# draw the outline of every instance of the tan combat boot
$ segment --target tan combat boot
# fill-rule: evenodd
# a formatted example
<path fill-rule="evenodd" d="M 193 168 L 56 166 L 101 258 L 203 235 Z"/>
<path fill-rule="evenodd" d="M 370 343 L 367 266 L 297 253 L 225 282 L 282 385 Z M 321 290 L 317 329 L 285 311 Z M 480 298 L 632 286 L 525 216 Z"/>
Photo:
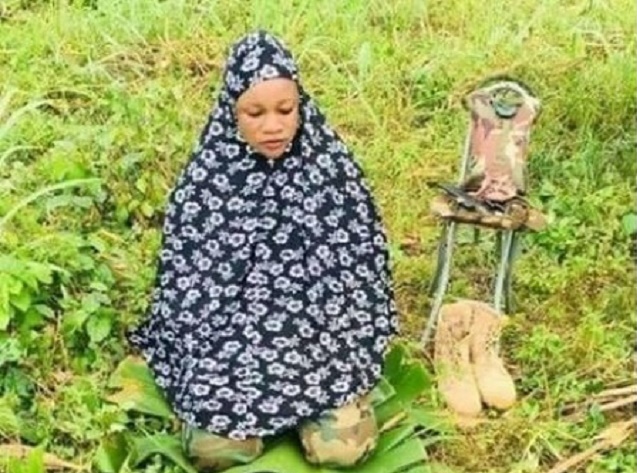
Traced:
<path fill-rule="evenodd" d="M 498 315 L 494 308 L 484 302 L 470 301 L 473 311 L 473 322 L 471 330 L 471 356 L 475 378 L 483 402 L 489 406 L 501 410 L 505 410 L 511 407 L 516 399 L 516 391 L 514 381 L 506 369 L 502 360 L 497 353 L 501 329 L 506 320 L 506 316 Z"/>
<path fill-rule="evenodd" d="M 482 409 L 480 394 L 473 373 L 470 357 L 471 345 L 472 307 L 464 303 L 454 303 L 442 305 L 438 326 L 436 332 L 434 353 L 439 390 L 448 407 L 458 415 L 464 417 L 475 417 L 479 415 Z"/>

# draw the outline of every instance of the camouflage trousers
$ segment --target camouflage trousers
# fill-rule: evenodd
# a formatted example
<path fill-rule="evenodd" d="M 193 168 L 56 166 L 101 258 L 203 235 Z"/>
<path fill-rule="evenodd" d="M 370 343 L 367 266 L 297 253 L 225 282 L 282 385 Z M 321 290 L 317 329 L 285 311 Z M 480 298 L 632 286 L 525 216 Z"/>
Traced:
<path fill-rule="evenodd" d="M 334 468 L 350 467 L 363 462 L 367 459 L 376 446 L 378 437 L 378 429 L 373 408 L 366 397 L 345 406 L 328 412 L 316 420 L 308 421 L 301 425 L 298 432 L 305 457 L 309 463 Z M 207 473 L 218 472 L 236 465 L 249 463 L 259 457 L 263 452 L 263 441 L 258 438 L 243 440 L 232 440 L 184 425 L 182 432 L 182 439 L 184 451 L 198 471 Z"/>

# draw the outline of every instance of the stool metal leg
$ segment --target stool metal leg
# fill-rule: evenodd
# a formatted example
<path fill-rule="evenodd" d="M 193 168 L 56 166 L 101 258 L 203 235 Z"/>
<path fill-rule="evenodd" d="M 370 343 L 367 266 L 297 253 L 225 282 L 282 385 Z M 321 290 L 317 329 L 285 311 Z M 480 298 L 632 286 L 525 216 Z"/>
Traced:
<path fill-rule="evenodd" d="M 521 235 L 519 231 L 513 231 L 505 275 L 504 278 L 504 299 L 505 311 L 507 314 L 511 314 L 516 310 L 514 304 L 512 290 L 513 268 L 518 255 L 519 244 Z"/>
<path fill-rule="evenodd" d="M 437 324 L 439 313 L 444 297 L 448 285 L 450 272 L 454 241 L 456 233 L 457 223 L 453 221 L 446 221 L 444 224 L 438 250 L 437 268 L 431 285 L 429 291 L 429 297 L 434 296 L 434 301 L 432 305 L 432 309 L 424 331 L 421 340 L 423 347 L 429 340 L 432 332 Z M 473 124 L 469 121 L 463 149 L 463 153 L 461 158 L 458 182 L 459 185 L 463 183 L 470 167 L 471 132 Z"/>
<path fill-rule="evenodd" d="M 497 286 L 498 276 L 502 277 L 501 286 L 501 293 L 500 304 L 504 306 L 504 312 L 508 314 L 515 311 L 512 289 L 513 269 L 518 255 L 519 245 L 521 236 L 520 231 L 498 231 L 496 237 L 496 243 L 495 247 L 499 270 L 496 274 L 492 288 L 494 292 Z M 510 237 L 510 241 L 505 241 L 507 237 L 507 233 L 511 233 Z M 508 248 L 504 245 L 508 243 Z"/>
<path fill-rule="evenodd" d="M 451 222 L 444 222 L 438 244 L 437 255 L 436 269 L 428 291 L 428 296 L 432 297 L 439 287 L 443 268 L 445 264 L 447 240 Z"/>
<path fill-rule="evenodd" d="M 502 302 L 505 285 L 506 274 L 508 269 L 514 230 L 507 230 L 502 233 L 500 251 L 500 259 L 496 278 L 494 294 L 494 307 L 498 313 L 502 313 Z"/>
<path fill-rule="evenodd" d="M 434 289 L 435 294 L 431 312 L 424 332 L 421 339 L 423 345 L 427 343 L 437 323 L 440 311 L 448 284 L 450 274 L 453 250 L 457 224 L 456 222 L 445 222 L 445 228 L 443 231 L 444 238 L 441 239 L 439 251 L 439 266 L 436 271 L 436 285 Z"/>

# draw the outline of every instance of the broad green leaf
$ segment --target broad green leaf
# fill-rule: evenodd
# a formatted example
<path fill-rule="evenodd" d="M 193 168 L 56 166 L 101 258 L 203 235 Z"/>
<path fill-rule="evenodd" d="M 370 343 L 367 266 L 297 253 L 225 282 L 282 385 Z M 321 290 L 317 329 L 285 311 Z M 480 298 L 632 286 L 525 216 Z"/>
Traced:
<path fill-rule="evenodd" d="M 447 417 L 446 417 L 438 411 L 420 406 L 412 406 L 409 410 L 409 418 L 419 426 L 429 430 L 434 430 L 440 432 L 451 432 L 453 428 L 452 424 Z"/>
<path fill-rule="evenodd" d="M 90 174 L 83 164 L 65 154 L 60 153 L 52 156 L 48 161 L 47 172 L 53 180 L 80 179 L 89 176 Z M 72 148 L 70 144 L 67 147 Z M 63 147 L 66 146 L 62 144 Z"/>
<path fill-rule="evenodd" d="M 20 294 L 18 293 L 22 292 L 24 286 L 23 282 L 19 279 L 15 277 L 9 277 L 7 276 L 8 281 L 9 293 L 13 295 Z"/>
<path fill-rule="evenodd" d="M 45 305 L 42 304 L 38 304 L 33 307 L 41 314 L 41 315 L 48 319 L 53 319 L 55 316 L 55 312 L 49 307 Z"/>
<path fill-rule="evenodd" d="M 344 470 L 313 466 L 306 461 L 298 444 L 290 439 L 287 439 L 266 450 L 263 456 L 247 465 L 239 466 L 226 470 L 226 473 L 261 473 L 265 472 L 274 473 L 339 473 Z M 403 470 L 411 465 L 422 464 L 426 461 L 427 455 L 418 438 L 414 437 L 399 444 L 394 448 L 384 451 L 376 450 L 372 457 L 364 463 L 347 471 L 358 473 L 402 473 Z"/>
<path fill-rule="evenodd" d="M 118 391 L 106 397 L 108 401 L 116 404 L 126 410 L 132 410 L 168 419 L 175 418 L 172 410 L 156 384 L 148 367 L 142 360 L 132 357 L 127 357 L 120 364 L 111 376 L 108 383 L 108 387 L 118 389 Z"/>
<path fill-rule="evenodd" d="M 136 180 L 135 184 L 135 188 L 141 192 L 142 194 L 146 192 L 147 188 L 147 182 L 145 178 L 141 177 Z"/>
<path fill-rule="evenodd" d="M 372 405 L 377 406 L 385 402 L 393 396 L 395 395 L 395 390 L 385 377 L 381 377 L 380 381 L 377 384 L 374 388 L 371 393 L 371 397 Z"/>
<path fill-rule="evenodd" d="M 417 427 L 418 426 L 411 421 L 383 434 L 380 438 L 377 447 L 377 453 L 380 455 L 394 448 L 409 437 L 413 435 Z"/>
<path fill-rule="evenodd" d="M 2 255 L 0 258 L 0 274 L 5 273 L 13 274 L 17 271 L 20 271 L 21 266 L 17 261 L 15 257 L 7 255 Z"/>
<path fill-rule="evenodd" d="M 385 358 L 384 368 L 384 372 L 389 382 L 393 384 L 393 380 L 399 375 L 401 367 L 406 356 L 407 355 L 405 347 L 401 344 L 397 344 L 392 346 Z"/>
<path fill-rule="evenodd" d="M 421 438 L 421 443 L 424 448 L 426 448 L 441 442 L 443 441 L 452 440 L 454 437 L 450 435 L 426 435 Z"/>
<path fill-rule="evenodd" d="M 405 404 L 398 398 L 395 396 L 390 399 L 375 409 L 376 418 L 378 423 L 383 426 L 391 420 L 405 412 Z"/>
<path fill-rule="evenodd" d="M 407 414 L 413 401 L 431 387 L 432 383 L 431 377 L 420 361 L 410 358 L 407 348 L 402 344 L 397 344 L 392 347 L 385 360 L 385 374 L 394 391 L 394 395 L 385 402 L 377 406 L 376 415 L 379 422 L 384 427 L 394 422 L 396 418 Z"/>
<path fill-rule="evenodd" d="M 36 310 L 32 305 L 25 313 L 22 320 L 20 324 L 21 328 L 28 329 L 41 326 L 46 323 L 45 318 L 40 311 Z"/>
<path fill-rule="evenodd" d="M 33 290 L 38 292 L 39 286 L 38 280 L 36 277 L 30 270 L 25 269 L 25 270 L 18 272 L 14 274 L 15 277 L 20 279 L 23 283 Z"/>
<path fill-rule="evenodd" d="M 25 312 L 30 306 L 32 301 L 31 296 L 28 290 L 24 290 L 13 296 L 9 299 L 14 306 L 22 312 Z"/>
<path fill-rule="evenodd" d="M 100 292 L 104 292 L 108 291 L 108 287 L 104 284 L 98 281 L 93 281 L 89 286 L 90 288 Z"/>
<path fill-rule="evenodd" d="M 88 318 L 90 314 L 83 310 L 79 309 L 68 312 L 64 314 L 63 323 L 65 329 L 68 330 L 73 331 L 77 330 L 82 327 Z"/>
<path fill-rule="evenodd" d="M 103 297 L 105 297 L 101 293 L 93 292 L 82 297 L 81 304 L 83 310 L 90 314 L 94 313 L 101 307 L 102 303 L 106 302 Z"/>
<path fill-rule="evenodd" d="M 10 322 L 14 315 L 14 310 L 11 306 L 7 306 L 5 310 L 0 309 L 0 331 L 2 331 L 6 330 Z"/>
<path fill-rule="evenodd" d="M 29 262 L 28 267 L 30 275 L 31 274 L 39 281 L 45 284 L 49 284 L 52 283 L 52 270 L 50 266 L 44 264 L 33 262 Z"/>
<path fill-rule="evenodd" d="M 400 473 L 435 473 L 432 469 L 430 465 L 419 465 L 412 468 L 411 468 Z"/>
<path fill-rule="evenodd" d="M 137 466 L 150 456 L 154 454 L 159 454 L 169 459 L 188 473 L 198 473 L 196 469 L 191 465 L 185 456 L 182 449 L 180 440 L 176 436 L 164 434 L 155 435 L 138 438 L 133 440 L 133 452 L 131 466 Z"/>
<path fill-rule="evenodd" d="M 0 367 L 8 363 L 16 362 L 21 360 L 26 350 L 24 348 L 17 337 L 12 337 L 6 338 L 6 334 L 5 336 L 0 336 Z"/>
<path fill-rule="evenodd" d="M 0 291 L 2 291 L 7 294 L 7 298 L 10 293 L 12 293 L 13 284 L 13 280 L 14 278 L 9 274 L 0 272 Z"/>
<path fill-rule="evenodd" d="M 147 202 L 143 202 L 140 207 L 141 213 L 146 217 L 151 218 L 154 213 L 154 208 Z"/>
<path fill-rule="evenodd" d="M 112 325 L 112 321 L 110 317 L 106 314 L 99 313 L 90 317 L 86 325 L 87 334 L 93 343 L 98 343 L 104 340 L 110 333 Z"/>
<path fill-rule="evenodd" d="M 86 271 L 94 270 L 96 266 L 96 262 L 94 258 L 89 255 L 85 254 L 78 254 L 75 258 L 73 262 L 75 265 L 75 267 Z"/>
<path fill-rule="evenodd" d="M 106 437 L 102 440 L 93 460 L 95 465 L 101 473 L 119 473 L 121 468 L 129 454 L 129 450 L 123 434 L 119 433 L 114 435 Z"/>
<path fill-rule="evenodd" d="M 11 256 L 0 257 L 0 277 L 2 277 L 2 273 L 6 273 L 23 282 L 34 290 L 38 290 L 38 280 L 45 283 L 52 283 L 52 276 L 53 266 L 31 261 L 24 261 Z M 12 287 L 11 293 L 18 293 L 22 288 L 21 284 L 17 281 L 13 282 L 9 281 Z M 7 284 L 6 280 L 2 283 Z"/>
<path fill-rule="evenodd" d="M 421 363 L 411 363 L 401 370 L 400 375 L 391 381 L 396 391 L 396 396 L 404 402 L 411 402 L 432 386 L 432 380 L 430 375 Z"/>
<path fill-rule="evenodd" d="M 427 454 L 423 446 L 418 438 L 412 437 L 395 448 L 381 454 L 376 453 L 363 465 L 357 471 L 357 473 L 397 473 L 412 465 L 421 464 L 427 460 Z"/>
<path fill-rule="evenodd" d="M 324 468 L 315 467 L 309 464 L 305 459 L 298 443 L 291 440 L 291 437 L 277 443 L 272 447 L 267 449 L 263 455 L 249 464 L 234 467 L 226 470 L 226 473 L 261 473 L 265 472 L 274 473 L 286 473 L 290 472 L 299 473 L 337 473 L 335 470 Z"/>

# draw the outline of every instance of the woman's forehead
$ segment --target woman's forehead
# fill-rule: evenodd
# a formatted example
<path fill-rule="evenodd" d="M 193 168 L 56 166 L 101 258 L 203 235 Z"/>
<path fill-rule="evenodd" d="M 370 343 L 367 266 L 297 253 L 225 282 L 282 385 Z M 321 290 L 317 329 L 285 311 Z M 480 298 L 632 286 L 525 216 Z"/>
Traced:
<path fill-rule="evenodd" d="M 239 97 L 238 106 L 263 105 L 275 105 L 282 102 L 291 101 L 297 101 L 299 94 L 297 84 L 292 80 L 285 78 L 275 78 L 257 83 L 249 88 Z"/>

